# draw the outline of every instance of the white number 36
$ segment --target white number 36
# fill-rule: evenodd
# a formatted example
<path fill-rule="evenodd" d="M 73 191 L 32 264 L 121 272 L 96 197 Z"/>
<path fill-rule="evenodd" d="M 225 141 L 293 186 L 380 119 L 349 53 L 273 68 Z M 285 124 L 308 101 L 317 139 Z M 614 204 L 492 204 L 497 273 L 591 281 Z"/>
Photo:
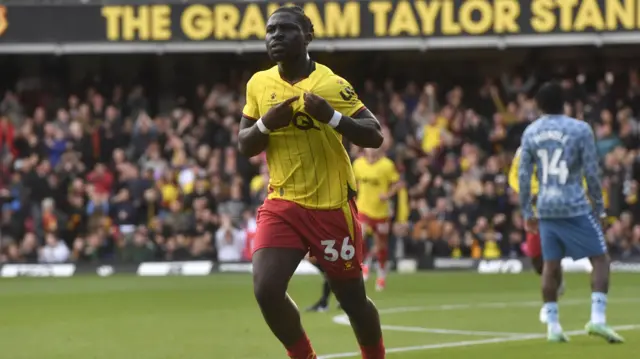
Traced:
<path fill-rule="evenodd" d="M 336 240 L 327 240 L 321 241 L 321 245 L 324 246 L 325 259 L 331 262 L 335 262 L 339 259 L 346 260 L 351 260 L 355 255 L 355 247 L 350 244 L 349 237 L 345 237 L 343 240 L 340 251 L 339 253 L 335 248 Z"/>

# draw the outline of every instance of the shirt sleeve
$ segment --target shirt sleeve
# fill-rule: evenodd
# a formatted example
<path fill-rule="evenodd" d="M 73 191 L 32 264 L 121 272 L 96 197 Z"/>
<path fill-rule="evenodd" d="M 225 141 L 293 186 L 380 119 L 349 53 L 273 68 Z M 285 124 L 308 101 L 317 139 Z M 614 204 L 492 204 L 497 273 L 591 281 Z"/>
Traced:
<path fill-rule="evenodd" d="M 366 108 L 359 98 L 355 91 L 349 82 L 334 74 L 329 81 L 328 95 L 324 99 L 337 111 L 348 117 L 352 117 Z"/>
<path fill-rule="evenodd" d="M 397 183 L 400 179 L 400 175 L 396 168 L 395 164 L 392 162 L 390 162 L 388 173 L 388 178 L 390 183 L 392 184 Z"/>
<path fill-rule="evenodd" d="M 254 75 L 247 83 L 246 90 L 246 103 L 242 111 L 243 117 L 256 121 L 260 118 L 259 105 L 257 100 L 258 96 L 256 93 L 256 82 L 258 81 Z"/>
<path fill-rule="evenodd" d="M 523 216 L 525 220 L 532 218 L 534 215 L 532 207 L 531 186 L 531 180 L 533 172 L 534 164 L 529 142 L 526 130 L 522 140 L 522 149 L 520 155 L 518 170 L 518 182 L 520 186 L 519 198 Z"/>
<path fill-rule="evenodd" d="M 581 155 L 584 171 L 584 177 L 586 181 L 589 196 L 592 202 L 594 211 L 597 216 L 604 216 L 605 214 L 603 199 L 602 194 L 602 189 L 600 181 L 600 172 L 598 152 L 596 147 L 594 134 L 591 128 L 587 125 L 585 125 L 584 143 Z"/>

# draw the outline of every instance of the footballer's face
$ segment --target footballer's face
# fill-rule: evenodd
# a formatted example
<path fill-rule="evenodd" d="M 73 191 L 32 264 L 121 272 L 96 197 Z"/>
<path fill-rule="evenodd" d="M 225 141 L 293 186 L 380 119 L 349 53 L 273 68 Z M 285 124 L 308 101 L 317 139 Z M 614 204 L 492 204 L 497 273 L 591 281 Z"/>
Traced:
<path fill-rule="evenodd" d="M 267 22 L 266 31 L 266 45 L 269 56 L 274 62 L 281 62 L 290 59 L 298 58 L 305 50 L 306 45 L 305 34 L 303 30 L 297 21 L 295 15 L 284 12 L 279 12 L 272 15 Z"/>

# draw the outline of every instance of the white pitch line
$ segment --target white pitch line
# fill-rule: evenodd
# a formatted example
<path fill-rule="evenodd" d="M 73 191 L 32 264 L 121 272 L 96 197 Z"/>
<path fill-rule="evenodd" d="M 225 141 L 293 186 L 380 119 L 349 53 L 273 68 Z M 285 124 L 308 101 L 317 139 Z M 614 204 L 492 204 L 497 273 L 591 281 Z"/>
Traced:
<path fill-rule="evenodd" d="M 380 314 L 389 314 L 413 312 L 426 311 L 437 311 L 460 310 L 482 308 L 494 308 L 517 307 L 534 307 L 543 305 L 540 301 L 525 301 L 523 302 L 490 302 L 471 304 L 459 304 L 441 305 L 423 306 L 405 307 L 382 309 L 378 310 Z M 640 298 L 618 298 L 620 299 L 611 298 L 608 303 L 640 303 Z M 559 305 L 576 305 L 588 303 L 592 300 L 572 299 L 570 300 L 561 300 Z"/>
<path fill-rule="evenodd" d="M 439 349 L 461 347 L 518 341 L 522 341 L 546 338 L 545 334 L 532 334 L 502 333 L 503 337 L 443 343 L 393 348 L 387 348 L 386 353 L 395 353 Z M 421 307 L 406 307 L 392 308 L 379 310 L 379 314 L 388 314 L 427 311 L 460 310 L 478 308 L 530 307 L 535 306 L 540 306 L 540 302 L 536 301 L 530 301 L 526 302 L 496 302 L 469 304 L 438 305 Z M 362 354 L 358 352 L 346 352 L 319 356 L 318 359 L 346 358 L 358 357 Z M 613 298 L 608 301 L 611 303 L 639 303 L 640 299 L 634 298 L 625 298 L 615 299 Z M 332 318 L 334 323 L 342 325 L 350 325 L 348 317 L 344 314 Z M 640 328 L 640 324 L 636 325 L 626 325 L 613 327 L 618 331 L 632 330 Z M 564 305 L 575 305 L 588 303 L 591 301 L 585 300 L 565 300 L 561 302 Z M 435 333 L 437 331 L 450 331 L 446 329 L 432 328 L 421 328 L 422 331 Z M 453 330 L 446 334 L 477 335 L 482 332 L 453 333 L 458 331 Z M 585 335 L 584 329 L 565 333 L 568 335 Z M 414 327 L 386 326 L 382 329 L 393 330 L 390 327 L 400 330 L 400 328 L 412 328 L 408 331 L 413 331 Z"/>
<path fill-rule="evenodd" d="M 493 338 L 478 340 L 464 341 L 415 346 L 392 348 L 386 349 L 386 354 L 439 349 L 462 347 L 510 342 L 523 341 L 546 338 L 546 334 L 527 334 L 529 335 L 524 335 L 508 337 Z M 349 358 L 360 357 L 361 353 L 359 352 L 347 352 L 345 353 L 340 353 L 324 355 L 319 356 L 318 359 Z M 616 330 L 621 331 L 632 330 L 640 328 L 640 325 L 624 325 L 612 327 Z M 565 334 L 576 336 L 587 334 L 584 330 L 574 330 L 576 331 L 565 332 Z"/>
<path fill-rule="evenodd" d="M 480 336 L 518 336 L 525 335 L 528 333 L 515 333 L 480 331 L 472 331 L 449 329 L 431 328 L 388 325 L 382 325 L 380 329 L 395 331 L 414 332 L 457 335 Z M 345 315 L 340 315 L 333 318 L 334 323 L 342 325 L 350 325 L 349 318 Z M 418 308 L 405 308 L 415 312 Z M 380 313 L 390 313 L 389 310 L 385 311 L 380 311 Z M 395 308 L 399 310 L 404 308 Z"/>
<path fill-rule="evenodd" d="M 379 314 L 387 314 L 406 313 L 424 311 L 464 310 L 466 309 L 489 308 L 526 307 L 540 306 L 540 302 L 536 301 L 527 301 L 525 302 L 491 302 L 471 304 L 438 305 L 421 307 L 403 307 L 383 309 L 379 309 Z M 480 336 L 515 336 L 528 335 L 528 333 L 474 331 L 433 328 L 402 326 L 383 325 L 381 329 L 386 330 L 412 332 L 418 332 L 442 334 Z M 332 317 L 332 321 L 337 324 L 349 326 L 350 322 L 346 313 Z M 622 298 L 618 299 L 610 299 L 609 303 L 640 303 L 640 299 L 632 298 Z M 562 305 L 576 305 L 590 303 L 590 300 L 568 300 L 562 301 Z"/>
<path fill-rule="evenodd" d="M 527 335 L 527 333 L 502 332 L 482 331 L 475 331 L 457 330 L 449 329 L 429 328 L 419 327 L 401 326 L 387 325 L 383 325 L 380 327 L 384 330 L 398 331 L 411 332 L 423 333 L 446 334 L 456 335 L 479 336 L 497 336 L 506 337 Z"/>

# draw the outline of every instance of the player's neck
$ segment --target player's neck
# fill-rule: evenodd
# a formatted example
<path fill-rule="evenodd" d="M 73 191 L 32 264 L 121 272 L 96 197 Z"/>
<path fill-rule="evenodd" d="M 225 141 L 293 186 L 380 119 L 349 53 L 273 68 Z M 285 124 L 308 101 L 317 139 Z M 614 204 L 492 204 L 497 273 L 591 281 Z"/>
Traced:
<path fill-rule="evenodd" d="M 278 62 L 278 68 L 280 76 L 283 80 L 290 83 L 294 83 L 302 80 L 308 77 L 312 71 L 312 61 L 306 53 L 297 59 L 285 62 Z"/>

